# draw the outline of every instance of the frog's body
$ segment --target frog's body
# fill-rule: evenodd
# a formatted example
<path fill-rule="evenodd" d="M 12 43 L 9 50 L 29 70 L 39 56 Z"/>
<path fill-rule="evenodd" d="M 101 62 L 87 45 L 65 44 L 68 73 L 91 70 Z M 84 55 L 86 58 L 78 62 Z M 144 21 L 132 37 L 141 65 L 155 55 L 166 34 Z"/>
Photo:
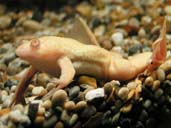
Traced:
<path fill-rule="evenodd" d="M 166 28 L 164 23 L 160 38 L 153 44 L 155 44 L 153 48 L 153 53 L 149 52 L 138 54 L 127 59 L 122 58 L 119 54 L 108 51 L 98 46 L 94 45 L 87 45 L 80 42 L 76 40 L 70 38 L 50 36 L 47 36 L 32 40 L 26 41 L 17 48 L 16 53 L 19 57 L 29 62 L 32 66 L 24 73 L 23 78 L 20 84 L 17 89 L 15 97 L 13 103 L 23 102 L 24 97 L 24 91 L 26 90 L 28 83 L 31 79 L 34 74 L 38 71 L 42 71 L 52 75 L 60 78 L 57 82 L 58 86 L 57 88 L 63 88 L 67 86 L 73 79 L 75 75 L 84 74 L 90 75 L 95 77 L 100 78 L 107 80 L 127 80 L 131 79 L 135 77 L 140 73 L 144 71 L 148 66 L 150 70 L 158 66 L 165 60 L 166 54 L 166 43 L 165 32 Z M 153 64 L 148 63 L 152 55 L 152 60 Z M 158 59 L 156 55 L 161 55 Z"/>

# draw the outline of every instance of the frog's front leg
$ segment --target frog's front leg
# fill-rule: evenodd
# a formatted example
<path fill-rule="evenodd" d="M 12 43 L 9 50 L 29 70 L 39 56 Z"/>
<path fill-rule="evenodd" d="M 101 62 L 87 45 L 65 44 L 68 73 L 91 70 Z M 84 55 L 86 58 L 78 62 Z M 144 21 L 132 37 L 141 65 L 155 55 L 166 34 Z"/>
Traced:
<path fill-rule="evenodd" d="M 23 75 L 21 81 L 17 87 L 16 92 L 15 90 L 15 94 L 10 106 L 14 105 L 15 104 L 21 103 L 24 104 L 25 102 L 24 97 L 24 93 L 26 90 L 28 86 L 34 75 L 37 71 L 34 67 L 30 66 L 32 67 L 30 67 L 22 73 Z"/>
<path fill-rule="evenodd" d="M 65 56 L 60 58 L 57 60 L 57 66 L 59 66 L 61 71 L 61 73 L 60 78 L 54 81 L 57 86 L 57 87 L 53 89 L 41 99 L 44 100 L 50 98 L 56 90 L 61 89 L 67 86 L 73 79 L 75 74 L 75 70 L 71 61 L 68 57 Z"/>

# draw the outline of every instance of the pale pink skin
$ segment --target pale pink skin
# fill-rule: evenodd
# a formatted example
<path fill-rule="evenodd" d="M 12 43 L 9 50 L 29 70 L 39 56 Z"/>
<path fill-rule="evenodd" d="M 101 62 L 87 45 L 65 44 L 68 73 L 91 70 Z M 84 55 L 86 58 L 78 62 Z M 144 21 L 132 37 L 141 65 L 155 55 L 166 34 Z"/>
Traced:
<path fill-rule="evenodd" d="M 160 65 L 164 61 L 166 57 L 166 41 L 165 34 L 166 28 L 164 23 L 162 31 L 160 36 L 155 42 L 153 46 L 153 53 L 149 52 L 139 54 L 132 56 L 127 59 L 122 58 L 121 56 L 116 53 L 113 53 L 102 48 L 98 46 L 92 45 L 86 45 L 73 39 L 69 38 L 51 36 L 47 36 L 36 39 L 30 40 L 31 41 L 26 41 L 22 44 L 16 49 L 16 54 L 21 58 L 29 62 L 31 66 L 29 69 L 22 73 L 22 78 L 21 82 L 16 91 L 14 99 L 12 103 L 16 103 L 23 102 L 24 97 L 24 93 L 27 87 L 29 82 L 33 76 L 37 71 L 41 71 L 47 73 L 51 75 L 59 78 L 55 83 L 59 86 L 56 88 L 63 88 L 67 86 L 73 79 L 75 75 L 84 74 L 107 80 L 127 80 L 131 79 L 135 77 L 146 69 L 150 70 L 154 69 Z M 150 59 L 152 59 L 153 64 L 149 64 Z M 160 56 L 159 58 L 156 56 Z"/>

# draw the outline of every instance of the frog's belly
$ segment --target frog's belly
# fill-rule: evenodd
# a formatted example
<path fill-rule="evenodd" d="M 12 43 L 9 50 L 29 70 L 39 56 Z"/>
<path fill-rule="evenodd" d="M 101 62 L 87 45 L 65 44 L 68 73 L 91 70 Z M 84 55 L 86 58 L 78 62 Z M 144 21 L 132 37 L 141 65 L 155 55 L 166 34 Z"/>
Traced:
<path fill-rule="evenodd" d="M 76 71 L 76 75 L 78 75 L 83 74 L 92 76 L 100 78 L 103 78 L 104 76 L 105 75 L 101 73 L 103 73 L 102 68 L 100 65 L 95 64 L 87 62 L 77 61 L 78 62 L 73 62 L 73 65 Z"/>

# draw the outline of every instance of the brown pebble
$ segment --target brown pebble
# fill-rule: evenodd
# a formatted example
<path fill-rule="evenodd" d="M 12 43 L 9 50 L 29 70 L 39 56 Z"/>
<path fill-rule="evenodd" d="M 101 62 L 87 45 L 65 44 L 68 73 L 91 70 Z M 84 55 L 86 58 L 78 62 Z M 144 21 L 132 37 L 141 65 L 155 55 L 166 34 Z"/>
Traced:
<path fill-rule="evenodd" d="M 160 81 L 159 80 L 155 80 L 153 83 L 152 89 L 153 91 L 157 90 L 160 86 Z"/>
<path fill-rule="evenodd" d="M 52 98 L 52 104 L 54 105 L 58 105 L 63 106 L 63 105 L 66 101 L 68 97 L 67 98 L 67 94 L 64 90 L 60 89 L 61 90 L 57 90 L 53 95 Z"/>
<path fill-rule="evenodd" d="M 87 103 L 88 102 L 82 101 L 81 101 L 77 103 L 76 106 L 75 110 L 80 111 L 84 109 L 85 107 L 86 109 Z"/>
<path fill-rule="evenodd" d="M 169 73 L 166 77 L 166 79 L 171 80 L 171 73 Z"/>
<path fill-rule="evenodd" d="M 96 79 L 92 77 L 84 76 L 79 77 L 79 80 L 78 80 L 80 84 L 87 84 L 93 87 L 93 88 L 97 88 Z"/>
<path fill-rule="evenodd" d="M 132 104 L 128 104 L 124 106 L 120 109 L 121 112 L 126 113 L 130 112 L 132 108 Z"/>
<path fill-rule="evenodd" d="M 122 87 L 118 92 L 118 96 L 122 99 L 125 100 L 123 99 L 127 99 L 129 91 L 130 90 L 126 87 Z"/>
<path fill-rule="evenodd" d="M 127 100 L 128 100 L 132 99 L 133 95 L 134 97 L 135 91 L 133 88 L 129 93 L 128 96 Z"/>
<path fill-rule="evenodd" d="M 52 102 L 49 100 L 47 100 L 43 102 L 42 106 L 46 109 L 50 109 L 52 106 Z"/>
<path fill-rule="evenodd" d="M 113 84 L 109 82 L 104 85 L 104 90 L 106 95 L 110 95 L 113 89 L 112 85 Z"/>
<path fill-rule="evenodd" d="M 81 4 L 80 4 L 76 6 L 76 11 L 78 12 L 83 16 L 90 17 L 92 13 L 92 7 L 89 5 L 85 3 Z"/>
<path fill-rule="evenodd" d="M 45 117 L 43 116 L 37 116 L 34 121 L 36 124 L 40 124 L 44 122 L 45 121 Z"/>
<path fill-rule="evenodd" d="M 147 86 L 151 87 L 153 84 L 153 78 L 150 76 L 146 78 L 144 84 Z"/>
<path fill-rule="evenodd" d="M 48 92 L 57 86 L 53 83 L 48 83 L 46 87 L 46 88 Z"/>
<path fill-rule="evenodd" d="M 76 107 L 74 102 L 73 101 L 69 101 L 64 104 L 64 108 L 69 111 L 73 111 L 75 108 Z"/>
<path fill-rule="evenodd" d="M 60 121 L 56 123 L 55 128 L 64 128 L 64 124 Z"/>
<path fill-rule="evenodd" d="M 43 107 L 39 107 L 37 114 L 39 116 L 43 116 L 45 112 L 45 108 Z"/>

